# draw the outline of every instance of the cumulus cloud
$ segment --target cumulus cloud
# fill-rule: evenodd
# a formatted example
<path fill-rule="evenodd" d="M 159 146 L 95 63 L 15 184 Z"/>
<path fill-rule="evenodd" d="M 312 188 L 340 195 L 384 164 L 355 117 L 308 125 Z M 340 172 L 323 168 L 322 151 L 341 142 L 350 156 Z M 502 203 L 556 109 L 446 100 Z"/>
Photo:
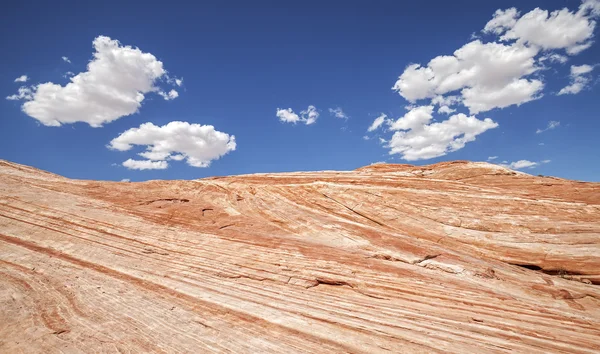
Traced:
<path fill-rule="evenodd" d="M 330 114 L 337 118 L 346 120 L 349 118 L 345 112 L 339 107 L 338 107 L 334 109 L 333 108 L 329 108 L 329 110 Z"/>
<path fill-rule="evenodd" d="M 501 35 L 500 40 L 505 41 L 515 40 L 519 43 L 539 47 L 545 50 L 565 49 L 569 55 L 575 55 L 591 46 L 595 23 L 594 18 L 598 16 L 597 9 L 598 5 L 597 1 L 584 1 L 577 12 L 573 12 L 566 8 L 551 12 L 537 8 L 521 16 L 515 8 L 504 10 L 498 9 L 492 19 L 486 25 L 483 31 L 497 35 Z"/>
<path fill-rule="evenodd" d="M 126 179 L 123 179 L 119 182 L 130 182 L 130 179 L 124 178 Z"/>
<path fill-rule="evenodd" d="M 300 117 L 295 113 L 293 111 L 291 108 L 286 109 L 282 109 L 278 108 L 276 112 L 276 116 L 280 119 L 280 121 L 287 123 L 294 123 L 294 124 L 300 121 Z"/>
<path fill-rule="evenodd" d="M 491 156 L 489 157 L 488 157 L 487 161 L 492 161 L 497 159 L 499 157 L 497 156 Z"/>
<path fill-rule="evenodd" d="M 497 10 L 493 17 L 485 26 L 483 33 L 494 38 L 489 42 L 485 42 L 481 39 L 475 39 L 455 51 L 450 55 L 440 55 L 432 59 L 425 65 L 415 63 L 407 66 L 392 88 L 412 104 L 424 99 L 431 99 L 431 104 L 439 106 L 437 113 L 451 114 L 457 111 L 453 104 L 459 104 L 467 108 L 471 114 L 522 104 L 542 97 L 545 85 L 542 77 L 532 77 L 550 63 L 565 63 L 568 59 L 567 55 L 556 52 L 562 50 L 569 55 L 575 55 L 592 45 L 593 32 L 596 24 L 595 18 L 600 14 L 600 0 L 585 0 L 576 12 L 567 9 L 551 12 L 537 8 L 523 15 L 515 8 Z M 564 93 L 570 93 L 589 83 L 580 76 L 574 87 L 566 88 Z M 457 97 L 449 105 L 445 101 L 447 97 Z"/>
<path fill-rule="evenodd" d="M 535 162 L 527 160 L 519 160 L 514 162 L 509 163 L 505 161 L 501 164 L 500 165 L 507 168 L 519 170 L 520 169 L 524 169 L 528 168 L 531 169 L 537 167 L 541 164 L 551 163 L 551 160 L 543 160 L 539 162 Z"/>
<path fill-rule="evenodd" d="M 211 162 L 236 149 L 235 136 L 215 130 L 213 126 L 209 125 L 191 124 L 187 122 L 174 121 L 162 126 L 157 126 L 151 123 L 144 123 L 138 128 L 132 128 L 124 132 L 110 142 L 108 147 L 115 150 L 128 151 L 135 145 L 141 145 L 146 146 L 146 151 L 137 154 L 147 160 L 134 160 L 130 159 L 124 162 L 123 166 L 133 169 L 164 169 L 168 167 L 168 160 L 180 161 L 185 159 L 188 165 L 195 167 L 208 167 Z"/>
<path fill-rule="evenodd" d="M 68 57 L 64 56 L 62 56 L 62 59 L 64 62 L 71 63 L 71 61 Z"/>
<path fill-rule="evenodd" d="M 130 46 L 124 46 L 118 41 L 105 36 L 98 36 L 93 42 L 95 52 L 92 60 L 88 63 L 87 70 L 71 78 L 69 83 L 64 86 L 50 82 L 42 83 L 32 87 L 32 95 L 20 97 L 26 101 L 21 107 L 24 112 L 47 126 L 58 126 L 69 123 L 84 122 L 94 127 L 99 127 L 106 123 L 138 112 L 146 93 L 163 91 L 155 85 L 166 73 L 162 62 L 157 60 L 155 56 Z M 171 99 L 175 98 L 176 94 L 166 95 Z"/>
<path fill-rule="evenodd" d="M 451 103 L 460 102 L 469 109 L 472 114 L 516 104 L 520 104 L 540 97 L 538 93 L 543 87 L 542 81 L 523 78 L 541 69 L 536 65 L 534 58 L 539 53 L 537 49 L 515 44 L 508 45 L 500 43 L 483 43 L 479 40 L 475 40 L 456 50 L 452 56 L 439 56 L 433 59 L 425 66 L 414 64 L 408 66 L 399 78 L 393 88 L 403 97 L 412 103 L 422 99 L 431 98 L 436 100 L 432 104 L 444 102 L 444 94 L 456 92 L 462 94 Z"/>
<path fill-rule="evenodd" d="M 382 113 L 381 115 L 374 120 L 367 130 L 369 132 L 375 131 L 376 130 L 381 127 L 385 122 L 389 123 L 389 121 L 387 115 Z"/>
<path fill-rule="evenodd" d="M 392 123 L 390 129 L 396 131 L 387 144 L 390 154 L 400 154 L 403 159 L 411 161 L 424 159 L 428 159 L 445 155 L 450 152 L 462 149 L 467 143 L 475 140 L 476 136 L 490 129 L 495 128 L 499 125 L 488 118 L 480 120 L 473 116 L 468 116 L 461 113 L 450 116 L 446 121 L 431 123 L 434 106 L 421 106 L 413 109 Z"/>
<path fill-rule="evenodd" d="M 294 113 L 291 108 L 286 109 L 282 109 L 278 108 L 276 111 L 276 115 L 281 122 L 290 123 L 295 123 L 302 122 L 307 125 L 314 124 L 320 115 L 318 111 L 315 106 L 309 105 L 307 109 L 300 112 L 300 115 Z"/>
<path fill-rule="evenodd" d="M 26 75 L 22 75 L 18 77 L 13 81 L 16 82 L 27 82 L 29 79 L 30 78 Z"/>
<path fill-rule="evenodd" d="M 536 134 L 539 134 L 545 132 L 545 131 L 554 129 L 560 126 L 560 122 L 558 121 L 550 121 L 545 129 L 538 129 L 536 130 Z"/>
<path fill-rule="evenodd" d="M 571 83 L 559 91 L 558 95 L 571 94 L 576 94 L 582 91 L 587 87 L 591 80 L 588 74 L 595 68 L 590 65 L 582 65 L 578 66 L 572 65 L 570 75 Z"/>

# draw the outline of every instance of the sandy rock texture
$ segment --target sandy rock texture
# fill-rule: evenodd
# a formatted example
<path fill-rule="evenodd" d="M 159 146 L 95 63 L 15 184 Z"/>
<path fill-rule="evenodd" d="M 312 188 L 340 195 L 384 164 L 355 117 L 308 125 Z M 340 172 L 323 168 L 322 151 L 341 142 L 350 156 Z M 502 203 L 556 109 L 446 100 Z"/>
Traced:
<path fill-rule="evenodd" d="M 529 175 L 485 163 L 449 162 L 426 166 L 381 164 L 344 172 L 327 171 L 218 177 L 189 181 L 155 181 L 131 183 L 72 180 L 25 166 L 0 160 L 0 353 L 127 353 L 150 352 L 175 353 L 345 353 L 600 353 L 600 184 Z"/>

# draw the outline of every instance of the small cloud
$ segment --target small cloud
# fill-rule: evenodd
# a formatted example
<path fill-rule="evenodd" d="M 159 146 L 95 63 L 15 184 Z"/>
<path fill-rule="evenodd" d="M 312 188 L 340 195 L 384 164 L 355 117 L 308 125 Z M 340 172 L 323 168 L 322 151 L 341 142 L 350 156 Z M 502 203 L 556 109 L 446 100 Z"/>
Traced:
<path fill-rule="evenodd" d="M 553 63 L 558 63 L 563 64 L 567 62 L 568 61 L 568 57 L 567 56 L 555 53 L 552 53 L 548 55 L 545 55 L 539 58 L 539 62 L 542 63 L 547 60 L 548 60 Z"/>
<path fill-rule="evenodd" d="M 488 157 L 487 161 L 492 161 L 497 159 L 499 157 L 497 156 L 491 156 L 489 157 Z"/>
<path fill-rule="evenodd" d="M 64 62 L 71 63 L 71 61 L 68 57 L 64 56 L 62 56 L 62 59 Z"/>
<path fill-rule="evenodd" d="M 26 75 L 22 75 L 20 76 L 13 81 L 15 82 L 27 82 L 29 79 L 30 78 Z"/>
<path fill-rule="evenodd" d="M 175 84 L 180 87 L 182 85 L 183 81 L 183 79 L 175 79 Z"/>
<path fill-rule="evenodd" d="M 158 91 L 157 93 L 166 100 L 172 100 L 178 97 L 179 95 L 177 91 L 173 89 L 166 93 L 163 91 Z"/>
<path fill-rule="evenodd" d="M 291 108 L 286 109 L 282 109 L 278 108 L 276 111 L 276 115 L 281 122 L 289 123 L 293 123 L 302 122 L 308 125 L 315 123 L 319 116 L 320 115 L 315 106 L 309 105 L 307 109 L 300 112 L 300 115 L 296 114 Z"/>
<path fill-rule="evenodd" d="M 347 120 L 349 117 L 343 111 L 340 107 L 338 107 L 334 109 L 333 108 L 329 108 L 329 110 L 330 114 L 336 117 L 336 118 L 343 119 Z"/>
<path fill-rule="evenodd" d="M 588 65 L 587 64 L 578 66 L 572 65 L 571 67 L 571 71 L 570 75 L 571 79 L 570 84 L 560 90 L 557 95 L 572 94 L 576 94 L 587 88 L 591 80 L 588 74 L 594 69 L 594 66 Z"/>
<path fill-rule="evenodd" d="M 168 168 L 168 162 L 164 161 L 139 160 L 128 159 L 121 164 L 128 169 L 139 170 L 160 169 L 164 169 Z"/>
<path fill-rule="evenodd" d="M 554 129 L 560 126 L 560 122 L 558 121 L 550 121 L 545 129 L 538 129 L 536 130 L 536 134 L 539 134 L 545 132 L 545 131 Z"/>
<path fill-rule="evenodd" d="M 181 160 L 185 159 L 186 156 L 182 154 L 175 154 L 177 155 L 173 155 L 169 156 L 169 159 L 177 161 L 181 161 Z"/>
<path fill-rule="evenodd" d="M 390 121 L 385 113 L 381 113 L 381 115 L 375 119 L 369 127 L 367 131 L 370 132 L 377 130 L 380 127 L 385 123 L 390 124 Z"/>
<path fill-rule="evenodd" d="M 542 142 L 537 145 L 541 146 L 544 146 L 545 144 Z"/>
<path fill-rule="evenodd" d="M 33 92 L 30 88 L 23 86 L 18 89 L 18 93 L 6 97 L 7 100 L 29 100 L 33 99 Z"/>
<path fill-rule="evenodd" d="M 364 140 L 370 140 L 370 137 L 366 135 L 361 138 Z"/>
<path fill-rule="evenodd" d="M 382 164 L 386 164 L 386 162 L 384 161 L 376 161 L 378 162 L 374 162 L 370 164 L 370 166 Z"/>
<path fill-rule="evenodd" d="M 517 170 L 522 169 L 528 168 L 531 169 L 537 167 L 541 164 L 546 164 L 551 162 L 551 160 L 543 160 L 539 162 L 535 162 L 527 160 L 520 160 L 515 162 L 507 163 L 507 161 L 503 161 L 500 165 L 504 167 Z"/>
<path fill-rule="evenodd" d="M 448 106 L 446 106 L 444 105 L 439 108 L 437 112 L 441 114 L 450 114 L 456 111 L 456 109 L 453 109 Z"/>
<path fill-rule="evenodd" d="M 125 178 L 127 179 L 123 179 L 119 182 L 130 182 L 130 179 L 129 179 Z"/>

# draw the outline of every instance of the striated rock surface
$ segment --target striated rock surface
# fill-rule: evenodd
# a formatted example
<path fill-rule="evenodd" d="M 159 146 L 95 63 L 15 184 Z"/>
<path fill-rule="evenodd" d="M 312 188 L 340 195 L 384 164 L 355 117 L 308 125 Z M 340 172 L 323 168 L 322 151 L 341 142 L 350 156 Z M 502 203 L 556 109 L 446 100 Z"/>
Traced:
<path fill-rule="evenodd" d="M 318 172 L 246 175 L 187 181 L 156 181 L 130 183 L 72 180 L 22 165 L 0 161 L 0 353 L 60 352 L 271 353 L 313 352 L 318 353 L 477 353 L 496 352 L 547 353 L 600 353 L 600 184 L 531 176 L 486 163 L 452 162 L 423 166 L 381 164 L 346 172 Z"/>

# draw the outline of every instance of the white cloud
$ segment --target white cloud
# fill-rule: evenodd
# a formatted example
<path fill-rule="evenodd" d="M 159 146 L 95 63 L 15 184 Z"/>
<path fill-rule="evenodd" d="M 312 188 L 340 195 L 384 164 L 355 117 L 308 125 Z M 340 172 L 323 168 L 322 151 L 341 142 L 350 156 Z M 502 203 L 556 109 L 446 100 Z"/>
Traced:
<path fill-rule="evenodd" d="M 166 100 L 172 100 L 178 97 L 179 95 L 177 91 L 173 89 L 172 89 L 167 93 L 163 91 L 158 91 L 157 93 Z"/>
<path fill-rule="evenodd" d="M 22 75 L 20 76 L 13 81 L 15 82 L 27 82 L 29 79 L 30 78 L 26 75 Z"/>
<path fill-rule="evenodd" d="M 519 160 L 519 161 L 508 163 L 510 164 L 500 164 L 503 166 L 512 169 L 516 169 L 533 168 L 537 167 L 540 163 L 530 161 L 528 160 Z"/>
<path fill-rule="evenodd" d="M 277 117 L 283 122 L 290 123 L 294 123 L 294 124 L 300 121 L 300 117 L 295 113 L 293 112 L 291 108 L 286 109 L 282 109 L 278 108 L 276 112 Z"/>
<path fill-rule="evenodd" d="M 560 122 L 558 121 L 550 121 L 545 129 L 538 129 L 536 130 L 536 134 L 539 134 L 545 132 L 545 131 L 554 129 L 560 126 Z"/>
<path fill-rule="evenodd" d="M 180 161 L 185 158 L 188 165 L 195 167 L 208 167 L 212 161 L 236 149 L 235 136 L 217 131 L 210 125 L 191 124 L 187 122 L 174 121 L 162 126 L 157 126 L 151 123 L 144 123 L 138 128 L 132 128 L 124 132 L 110 142 L 109 148 L 121 151 L 128 151 L 135 145 L 147 145 L 147 151 L 138 154 L 148 160 L 139 161 L 129 159 L 122 164 L 126 167 L 137 169 L 145 169 L 154 168 L 163 169 L 168 167 L 168 160 Z"/>
<path fill-rule="evenodd" d="M 89 63 L 86 71 L 70 78 L 71 82 L 64 86 L 50 82 L 39 84 L 33 88 L 33 97 L 23 97 L 27 101 L 21 106 L 24 112 L 47 126 L 58 126 L 69 123 L 84 122 L 94 127 L 99 127 L 122 117 L 137 113 L 147 93 L 161 91 L 154 84 L 166 74 L 162 62 L 158 61 L 152 54 L 143 52 L 139 49 L 121 45 L 118 41 L 104 36 L 99 36 L 92 41 L 95 49 L 94 57 Z"/>
<path fill-rule="evenodd" d="M 33 98 L 33 93 L 32 89 L 24 86 L 21 86 L 18 90 L 17 94 L 14 94 L 6 97 L 7 100 L 29 100 Z"/>
<path fill-rule="evenodd" d="M 507 28 L 513 28 L 517 21 L 516 19 L 519 13 L 516 8 L 510 8 L 505 10 L 498 9 L 494 14 L 492 19 L 485 26 L 483 32 L 489 32 L 494 33 L 498 35 L 503 33 Z"/>
<path fill-rule="evenodd" d="M 168 162 L 164 161 L 137 160 L 128 159 L 121 164 L 128 169 L 139 170 L 162 169 L 168 168 Z"/>
<path fill-rule="evenodd" d="M 494 39 L 486 43 L 479 39 L 473 40 L 455 51 L 452 55 L 440 55 L 430 60 L 426 65 L 416 64 L 408 65 L 392 88 L 412 104 L 424 99 L 432 99 L 430 104 L 439 105 L 438 113 L 450 114 L 456 111 L 452 104 L 459 103 L 469 109 L 470 115 L 495 109 L 518 105 L 541 98 L 545 85 L 541 77 L 530 77 L 551 63 L 566 63 L 568 56 L 554 51 L 565 50 L 568 55 L 574 55 L 587 48 L 592 44 L 593 33 L 596 23 L 594 19 L 600 15 L 600 0 L 585 0 L 577 11 L 571 11 L 567 9 L 551 12 L 537 8 L 521 16 L 517 9 L 497 10 L 492 19 L 486 25 L 483 32 Z M 565 88 L 564 94 L 580 90 L 588 83 L 579 76 L 573 87 Z M 444 101 L 447 96 L 458 97 L 457 101 L 447 105 Z"/>
<path fill-rule="evenodd" d="M 501 164 L 500 165 L 507 168 L 514 169 L 522 169 L 529 168 L 531 169 L 537 167 L 541 164 L 551 163 L 551 160 L 543 160 L 540 162 L 535 162 L 527 160 L 517 160 L 519 161 L 509 163 L 505 161 Z"/>
<path fill-rule="evenodd" d="M 130 182 L 130 179 L 124 178 L 126 179 L 123 179 L 119 182 Z"/>
<path fill-rule="evenodd" d="M 551 53 L 547 55 L 545 55 L 540 57 L 539 60 L 540 63 L 545 61 L 548 60 L 553 63 L 558 63 L 563 64 L 567 62 L 568 61 L 568 57 L 567 56 L 555 53 Z"/>
<path fill-rule="evenodd" d="M 571 72 L 570 74 L 571 80 L 570 84 L 563 88 L 559 91 L 558 95 L 569 94 L 576 94 L 587 88 L 587 87 L 591 80 L 588 74 L 594 69 L 594 66 L 584 64 L 584 65 L 577 66 L 575 65 L 571 66 Z"/>
<path fill-rule="evenodd" d="M 452 96 L 451 104 L 460 102 L 469 109 L 471 113 L 476 113 L 526 102 L 538 98 L 538 92 L 544 87 L 540 80 L 531 80 L 523 78 L 541 69 L 535 64 L 534 57 L 539 53 L 537 49 L 515 44 L 509 45 L 498 43 L 483 43 L 479 40 L 475 40 L 456 50 L 452 56 L 439 56 L 431 60 L 424 68 L 418 64 L 409 65 L 393 87 L 400 95 L 411 102 L 415 102 L 420 99 L 433 98 L 432 103 L 450 106 L 441 95 L 459 91 L 462 97 Z"/>
<path fill-rule="evenodd" d="M 175 79 L 175 81 L 176 85 L 180 87 L 182 85 L 183 81 L 183 79 Z"/>
<path fill-rule="evenodd" d="M 386 114 L 382 113 L 379 117 L 377 117 L 369 127 L 367 130 L 369 132 L 375 131 L 385 123 L 390 123 Z"/>
<path fill-rule="evenodd" d="M 444 121 L 431 123 L 432 118 L 433 106 L 422 106 L 414 109 L 392 123 L 391 129 L 396 131 L 387 145 L 390 150 L 389 154 L 400 154 L 403 159 L 410 161 L 424 159 L 428 159 L 445 155 L 450 152 L 462 149 L 467 143 L 475 140 L 476 136 L 490 129 L 494 128 L 499 125 L 488 118 L 480 120 L 473 116 L 467 116 L 461 113 L 454 115 Z"/>
<path fill-rule="evenodd" d="M 565 49 L 568 54 L 574 55 L 590 47 L 596 22 L 592 19 L 597 16 L 598 1 L 584 1 L 577 12 L 573 12 L 565 8 L 550 13 L 537 7 L 519 18 L 519 12 L 514 8 L 503 10 L 497 10 L 492 19 L 486 25 L 483 31 L 497 35 L 502 35 L 499 40 L 504 41 L 515 40 L 519 43 L 540 47 L 545 50 Z"/>
<path fill-rule="evenodd" d="M 489 157 L 488 157 L 487 161 L 492 161 L 497 159 L 499 157 L 497 156 L 491 156 Z"/>
<path fill-rule="evenodd" d="M 542 97 L 540 93 L 545 85 L 539 80 L 518 79 L 520 80 L 515 80 L 501 88 L 492 88 L 483 86 L 479 86 L 471 88 L 466 88 L 462 90 L 465 106 L 469 107 L 470 112 L 476 114 L 476 113 L 488 111 L 494 108 L 504 108 L 513 105 L 520 105 L 527 102 L 538 99 Z"/>
<path fill-rule="evenodd" d="M 585 64 L 584 65 L 576 66 L 575 65 L 571 66 L 571 75 L 574 76 L 578 76 L 586 74 L 592 71 L 593 70 L 593 66 L 592 66 Z"/>
<path fill-rule="evenodd" d="M 461 102 L 462 98 L 459 96 L 454 96 L 450 95 L 445 97 L 441 95 L 435 97 L 431 100 L 431 104 L 440 106 L 437 112 L 443 114 L 451 114 L 457 110 L 450 107 Z"/>
<path fill-rule="evenodd" d="M 64 56 L 62 56 L 62 59 L 64 62 L 71 63 L 71 61 L 68 57 Z"/>
<path fill-rule="evenodd" d="M 343 119 L 347 120 L 349 118 L 343 111 L 340 107 L 338 107 L 334 109 L 333 108 L 329 108 L 329 110 L 330 114 L 336 117 L 336 118 Z"/>
<path fill-rule="evenodd" d="M 300 115 L 294 113 L 291 108 L 286 109 L 282 109 L 278 108 L 276 111 L 276 115 L 281 122 L 289 123 L 293 123 L 302 122 L 308 125 L 315 123 L 319 116 L 320 115 L 315 106 L 309 105 L 307 109 L 300 112 Z"/>
<path fill-rule="evenodd" d="M 370 140 L 370 137 L 367 135 L 365 135 L 361 138 L 364 140 Z"/>
<path fill-rule="evenodd" d="M 537 145 L 541 146 L 544 146 L 545 144 L 542 142 Z"/>
<path fill-rule="evenodd" d="M 448 106 L 444 105 L 439 108 L 437 112 L 443 114 L 450 114 L 456 111 L 456 109 L 453 109 Z"/>
<path fill-rule="evenodd" d="M 302 120 L 305 121 L 305 124 L 308 125 L 315 123 L 319 116 L 319 114 L 315 106 L 309 105 L 307 109 L 303 111 L 301 111 Z"/>
<path fill-rule="evenodd" d="M 431 105 L 448 106 L 450 107 L 462 101 L 462 98 L 459 96 L 455 96 L 449 95 L 451 96 L 444 96 L 440 95 L 435 97 L 431 100 Z"/>

